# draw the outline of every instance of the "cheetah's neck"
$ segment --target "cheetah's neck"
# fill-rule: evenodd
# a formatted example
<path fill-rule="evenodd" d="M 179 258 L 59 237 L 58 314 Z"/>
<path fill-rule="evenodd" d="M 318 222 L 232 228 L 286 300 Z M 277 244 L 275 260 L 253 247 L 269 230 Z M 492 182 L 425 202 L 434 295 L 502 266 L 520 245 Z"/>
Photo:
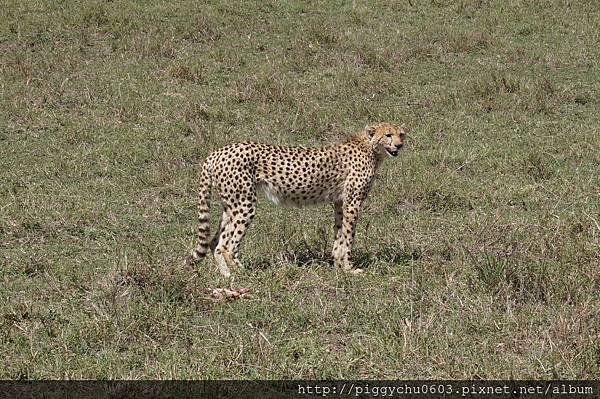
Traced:
<path fill-rule="evenodd" d="M 363 131 L 354 134 L 348 137 L 344 142 L 344 144 L 349 144 L 357 148 L 362 150 L 367 153 L 375 159 L 376 163 L 376 169 L 380 165 L 385 158 L 385 156 L 376 152 L 369 136 L 365 131 Z"/>

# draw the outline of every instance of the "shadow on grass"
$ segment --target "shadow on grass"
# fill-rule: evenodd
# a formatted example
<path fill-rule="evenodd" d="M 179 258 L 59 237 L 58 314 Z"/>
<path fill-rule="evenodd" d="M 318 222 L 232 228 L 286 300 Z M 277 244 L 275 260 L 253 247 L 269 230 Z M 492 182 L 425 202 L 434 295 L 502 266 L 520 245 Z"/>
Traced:
<path fill-rule="evenodd" d="M 379 249 L 373 252 L 368 252 L 360 250 L 359 249 L 354 251 L 353 262 L 356 267 L 366 269 L 376 262 L 382 262 L 394 265 L 398 265 L 407 263 L 412 260 L 417 260 L 421 258 L 421 253 L 420 249 L 400 248 L 398 249 L 388 247 L 381 249 Z"/>
<path fill-rule="evenodd" d="M 272 267 L 274 263 L 278 263 L 282 262 L 299 267 L 306 267 L 312 264 L 321 264 L 326 263 L 333 267 L 333 260 L 330 254 L 321 248 L 312 248 L 304 247 L 280 253 L 276 257 L 278 261 L 274 261 L 274 258 L 263 257 L 251 259 L 247 261 L 246 267 L 251 270 L 266 270 Z M 395 265 L 404 264 L 412 260 L 417 260 L 421 258 L 421 253 L 420 249 L 400 248 L 402 249 L 384 248 L 371 252 L 367 252 L 360 249 L 353 250 L 353 263 L 355 267 L 366 269 L 378 262 L 382 262 Z"/>

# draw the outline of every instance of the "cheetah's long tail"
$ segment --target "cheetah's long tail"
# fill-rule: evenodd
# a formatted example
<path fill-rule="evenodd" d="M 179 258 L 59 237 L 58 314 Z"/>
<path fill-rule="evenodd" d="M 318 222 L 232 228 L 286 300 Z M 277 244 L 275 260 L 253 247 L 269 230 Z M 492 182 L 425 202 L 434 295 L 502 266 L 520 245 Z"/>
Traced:
<path fill-rule="evenodd" d="M 197 212 L 198 212 L 198 224 L 197 233 L 198 241 L 197 245 L 190 255 L 189 263 L 192 263 L 201 259 L 207 254 L 210 242 L 209 237 L 209 231 L 210 227 L 209 218 L 210 199 L 211 191 L 211 174 L 209 162 L 205 162 L 202 167 L 199 184 L 199 196 Z"/>

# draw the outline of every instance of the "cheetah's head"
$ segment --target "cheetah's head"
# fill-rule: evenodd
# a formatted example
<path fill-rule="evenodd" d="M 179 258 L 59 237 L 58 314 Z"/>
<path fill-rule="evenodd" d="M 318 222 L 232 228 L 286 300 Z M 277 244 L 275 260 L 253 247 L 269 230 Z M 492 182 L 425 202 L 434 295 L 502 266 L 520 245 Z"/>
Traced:
<path fill-rule="evenodd" d="M 398 126 L 385 122 L 375 124 L 366 126 L 366 131 L 375 152 L 381 156 L 396 157 L 398 154 L 404 143 L 405 132 L 404 131 L 403 126 Z"/>

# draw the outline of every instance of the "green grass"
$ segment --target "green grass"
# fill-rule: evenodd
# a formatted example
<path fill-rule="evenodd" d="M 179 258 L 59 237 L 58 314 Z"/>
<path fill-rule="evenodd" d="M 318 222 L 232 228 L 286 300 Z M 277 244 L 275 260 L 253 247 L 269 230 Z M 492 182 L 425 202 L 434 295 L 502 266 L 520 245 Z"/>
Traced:
<path fill-rule="evenodd" d="M 600 378 L 600 64 L 600 11 L 594 1 L 437 1 L 207 2 L 181 1 L 142 1 L 7 1 L 0 16 L 0 378 Z M 250 287 L 255 299 L 219 304 L 208 300 L 203 289 L 224 284 L 209 260 L 192 269 L 181 265 L 194 240 L 197 166 L 210 151 L 230 142 L 248 139 L 281 144 L 321 145 L 374 121 L 406 123 L 409 144 L 401 156 L 384 164 L 359 221 L 354 260 L 369 270 L 361 277 L 345 275 L 328 264 L 333 219 L 331 206 L 284 210 L 261 199 L 258 214 L 241 250 L 247 269 L 233 285 Z M 212 208 L 213 225 L 220 210 Z"/>

